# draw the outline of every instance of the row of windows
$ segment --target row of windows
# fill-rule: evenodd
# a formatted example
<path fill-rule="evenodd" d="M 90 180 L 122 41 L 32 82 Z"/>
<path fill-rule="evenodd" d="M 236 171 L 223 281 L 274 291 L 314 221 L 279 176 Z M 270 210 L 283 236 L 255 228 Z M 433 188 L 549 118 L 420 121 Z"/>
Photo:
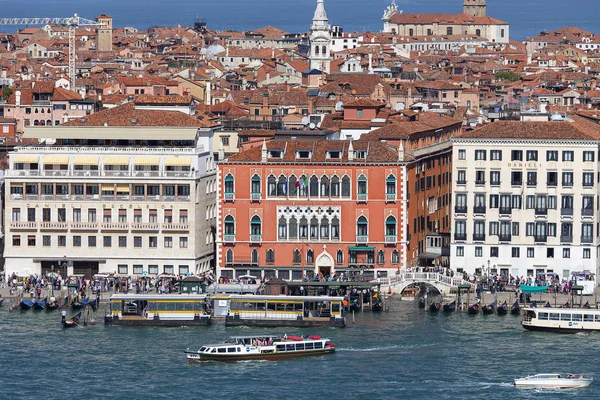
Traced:
<path fill-rule="evenodd" d="M 510 161 L 539 161 L 538 154 L 539 154 L 538 150 L 512 150 L 510 153 Z M 474 150 L 474 160 L 479 161 L 485 161 L 487 158 L 488 150 L 480 149 Z M 489 156 L 491 161 L 501 161 L 503 158 L 503 150 L 489 150 Z M 575 152 L 571 150 L 562 150 L 562 161 L 569 162 L 575 161 Z M 594 151 L 582 151 L 582 162 L 591 162 L 595 161 L 595 155 Z M 546 161 L 559 161 L 559 151 L 555 150 L 548 150 L 546 153 Z M 458 160 L 467 160 L 466 149 L 458 149 Z"/>
<path fill-rule="evenodd" d="M 363 257 L 359 257 L 356 252 L 350 250 L 349 264 L 374 264 L 374 255 L 372 251 L 367 252 L 367 255 Z M 308 265 L 313 265 L 315 261 L 315 254 L 312 249 L 308 249 L 305 254 L 304 262 Z M 226 254 L 225 261 L 228 266 L 236 263 L 233 249 L 227 249 Z M 298 265 L 302 264 L 302 254 L 299 249 L 293 251 L 292 262 L 294 265 Z M 273 249 L 268 249 L 265 254 L 266 258 L 266 264 L 275 264 L 275 253 Z M 392 264 L 399 264 L 400 260 L 400 255 L 397 249 L 390 252 L 390 259 Z M 252 249 L 250 263 L 254 265 L 259 265 L 259 251 L 256 249 Z M 336 265 L 344 265 L 344 253 L 340 248 L 336 253 Z M 379 250 L 377 253 L 377 264 L 385 264 L 386 254 L 384 250 Z"/>
<path fill-rule="evenodd" d="M 475 193 L 473 197 L 474 201 L 474 213 L 485 212 L 486 202 L 486 197 L 489 196 L 489 207 L 492 209 L 505 209 L 510 210 L 523 208 L 522 195 L 502 194 L 495 194 L 487 195 L 483 193 Z M 525 209 L 547 210 L 548 209 L 557 210 L 557 196 L 553 195 L 525 195 Z M 467 209 L 467 193 L 457 193 L 455 200 L 455 211 L 458 213 L 466 213 Z M 589 195 L 587 196 L 581 196 L 581 209 L 583 213 L 593 215 L 594 205 L 594 196 Z M 561 195 L 561 210 L 565 211 L 574 209 L 574 195 Z"/>
<path fill-rule="evenodd" d="M 535 258 L 536 256 L 536 248 L 532 247 L 526 247 L 526 258 Z M 495 246 L 490 247 L 489 257 L 499 257 L 499 247 Z M 511 258 L 520 258 L 520 247 L 511 247 Z M 571 248 L 562 248 L 562 258 L 567 259 L 571 257 Z M 555 248 L 546 248 L 546 258 L 555 258 Z M 456 246 L 456 257 L 464 257 L 464 246 Z M 591 249 L 587 248 L 583 248 L 583 259 L 591 259 Z M 483 247 L 477 246 L 475 248 L 475 257 L 483 257 Z M 539 253 L 537 257 L 540 257 Z"/>
<path fill-rule="evenodd" d="M 120 223 L 128 223 L 128 209 L 119 209 L 115 210 L 108 208 L 103 210 L 102 222 L 108 223 L 113 222 L 113 214 L 116 214 L 116 221 Z M 184 209 L 180 210 L 176 213 L 170 209 L 163 209 L 163 223 L 172 223 L 177 220 L 180 223 L 188 223 L 188 210 Z M 30 207 L 23 212 L 26 212 L 27 222 L 36 222 L 38 215 L 38 208 Z M 53 208 L 41 208 L 41 216 L 43 222 L 50 222 L 53 220 L 52 216 L 53 212 Z M 85 211 L 80 208 L 72 208 L 72 222 L 82 222 L 82 216 Z M 148 209 L 148 223 L 158 223 L 159 219 L 158 209 Z M 59 222 L 67 222 L 67 212 L 66 208 L 58 208 L 56 211 L 56 220 Z M 22 217 L 22 208 L 12 208 L 11 219 L 12 222 L 20 222 Z M 97 223 L 97 209 L 91 208 L 87 210 L 87 222 Z M 142 223 L 143 209 L 133 209 L 133 223 Z M 178 213 L 178 218 L 176 219 Z"/>
<path fill-rule="evenodd" d="M 131 275 L 131 273 L 138 275 L 140 275 L 147 271 L 149 275 L 157 275 L 162 273 L 171 275 L 175 274 L 175 265 L 163 265 L 161 272 L 159 265 L 148 265 L 146 269 L 143 265 L 133 264 L 131 271 L 128 265 L 124 264 L 118 264 L 118 273 L 124 275 Z M 185 275 L 190 272 L 189 265 L 178 265 L 177 271 L 179 275 Z"/>
<path fill-rule="evenodd" d="M 522 171 L 511 171 L 510 180 L 512 186 L 521 186 L 524 182 L 524 175 L 526 178 L 525 182 L 529 187 L 538 185 L 538 173 L 534 171 L 528 171 L 525 176 Z M 558 186 L 558 181 L 559 173 L 555 171 L 549 171 L 546 176 L 546 186 L 550 187 L 554 187 Z M 583 172 L 581 183 L 584 187 L 594 187 L 594 172 Z M 573 172 L 562 172 L 562 186 L 567 187 L 571 187 L 575 184 Z M 490 171 L 489 176 L 489 182 L 491 186 L 501 186 L 501 171 Z M 475 170 L 475 185 L 486 185 L 486 170 Z M 466 185 L 467 181 L 466 176 L 466 170 L 457 170 L 457 184 L 462 185 Z M 600 172 L 597 179 L 600 181 Z"/>
<path fill-rule="evenodd" d="M 525 222 L 525 233 L 527 237 L 532 236 L 538 238 L 557 237 L 557 224 L 548 222 Z M 503 221 L 488 221 L 489 235 L 504 237 L 519 236 L 520 222 Z M 473 223 L 473 234 L 475 240 L 485 240 L 486 229 L 486 221 L 482 220 L 475 220 Z M 458 239 L 466 237 L 466 231 L 467 221 L 455 220 L 455 234 Z M 581 225 L 581 238 L 591 241 L 593 237 L 593 224 L 585 223 Z M 573 223 L 561 223 L 561 236 L 571 237 L 572 241 L 573 231 Z"/>
<path fill-rule="evenodd" d="M 10 189 L 10 193 L 14 195 L 55 195 L 66 195 L 70 194 L 77 195 L 112 195 L 116 192 L 119 195 L 130 195 L 130 189 L 129 184 L 116 184 L 116 190 L 114 184 L 53 184 L 37 183 L 24 185 L 12 183 Z M 190 196 L 190 185 L 155 185 L 149 184 L 145 185 L 133 184 L 131 192 L 133 196 L 158 196 L 162 194 L 164 196 Z M 15 163 L 15 167 L 20 166 Z"/>
<path fill-rule="evenodd" d="M 54 244 L 52 235 L 42 235 L 42 246 L 46 247 L 50 247 L 54 245 L 60 247 L 67 247 L 67 236 L 63 235 L 58 235 Z M 37 235 L 22 235 L 28 247 L 33 247 L 37 246 Z M 148 248 L 158 248 L 159 238 L 156 236 L 149 236 L 146 242 Z M 118 248 L 128 248 L 128 236 L 118 236 L 116 242 Z M 70 236 L 72 247 L 82 247 L 82 236 L 76 235 Z M 102 247 L 113 247 L 113 236 L 102 236 Z M 163 239 L 163 244 L 164 248 L 173 248 L 174 238 L 166 235 Z M 142 248 L 144 239 L 140 236 L 133 236 L 133 248 Z M 23 245 L 21 235 L 12 235 L 12 243 L 13 247 L 19 247 Z M 87 247 L 97 247 L 97 236 L 87 236 Z M 179 248 L 188 248 L 188 237 L 179 237 Z"/>

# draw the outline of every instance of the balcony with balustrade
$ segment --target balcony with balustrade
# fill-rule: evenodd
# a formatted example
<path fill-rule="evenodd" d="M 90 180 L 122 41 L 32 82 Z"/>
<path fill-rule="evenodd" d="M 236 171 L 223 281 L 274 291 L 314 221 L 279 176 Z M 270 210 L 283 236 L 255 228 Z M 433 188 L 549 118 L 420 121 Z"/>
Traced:
<path fill-rule="evenodd" d="M 11 221 L 9 224 L 10 229 L 13 230 L 37 230 L 38 224 L 37 222 L 33 221 Z"/>
<path fill-rule="evenodd" d="M 155 223 L 153 222 L 151 223 L 133 222 L 130 227 L 132 231 L 147 231 L 156 232 L 160 230 L 160 225 L 159 223 Z"/>
<path fill-rule="evenodd" d="M 68 224 L 71 231 L 88 231 L 97 230 L 99 226 L 97 222 L 72 222 Z"/>
<path fill-rule="evenodd" d="M 364 244 L 369 242 L 369 236 L 367 235 L 356 235 L 356 243 Z"/>
<path fill-rule="evenodd" d="M 54 222 L 44 221 L 40 223 L 40 229 L 43 230 L 67 230 L 68 228 L 68 223 L 66 222 Z"/>
<path fill-rule="evenodd" d="M 250 243 L 255 244 L 261 244 L 262 242 L 262 234 L 251 234 L 250 237 Z"/>
<path fill-rule="evenodd" d="M 182 232 L 185 231 L 189 231 L 189 223 L 163 223 L 162 226 L 162 231 L 166 231 L 173 232 L 178 231 Z"/>
<path fill-rule="evenodd" d="M 593 243 L 593 236 L 586 235 L 582 235 L 581 238 L 581 243 L 584 244 L 589 244 Z"/>
<path fill-rule="evenodd" d="M 104 231 L 128 231 L 129 229 L 129 224 L 126 222 L 102 222 L 100 228 Z"/>
<path fill-rule="evenodd" d="M 571 235 L 561 235 L 560 238 L 560 242 L 563 243 L 572 243 L 573 241 L 573 236 Z"/>
<path fill-rule="evenodd" d="M 358 193 L 357 196 L 357 202 L 360 203 L 367 203 L 368 199 L 367 193 Z"/>
<path fill-rule="evenodd" d="M 223 242 L 226 244 L 234 244 L 236 240 L 236 235 L 234 234 L 224 234 L 223 238 Z"/>
<path fill-rule="evenodd" d="M 397 243 L 397 235 L 385 235 L 385 244 L 389 244 L 394 245 Z"/>

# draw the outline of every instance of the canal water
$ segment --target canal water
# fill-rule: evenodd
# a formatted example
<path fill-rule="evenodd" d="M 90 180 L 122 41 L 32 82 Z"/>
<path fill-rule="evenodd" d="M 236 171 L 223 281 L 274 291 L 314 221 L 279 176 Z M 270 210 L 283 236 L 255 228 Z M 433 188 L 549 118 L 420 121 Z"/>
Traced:
<path fill-rule="evenodd" d="M 433 314 L 423 311 L 414 303 L 391 299 L 388 303 L 391 310 L 378 314 L 370 312 L 358 313 L 346 328 L 289 329 L 227 328 L 219 321 L 210 327 L 144 328 L 105 326 L 98 317 L 99 325 L 64 330 L 60 323 L 60 312 L 8 312 L 6 305 L 0 309 L 0 362 L 2 366 L 0 399 L 62 399 L 66 398 L 157 399 L 442 399 L 550 399 L 562 398 L 600 399 L 600 366 L 598 362 L 600 334 L 559 335 L 548 333 L 530 333 L 521 329 L 518 316 L 470 316 L 465 313 Z M 338 349 L 334 355 L 265 362 L 215 363 L 187 364 L 183 352 L 186 347 L 197 349 L 202 344 L 218 342 L 232 335 L 269 334 L 273 333 L 314 334 L 330 338 Z M 590 388 L 558 392 L 515 389 L 512 384 L 514 377 L 546 372 L 570 372 L 593 376 L 596 380 Z"/>

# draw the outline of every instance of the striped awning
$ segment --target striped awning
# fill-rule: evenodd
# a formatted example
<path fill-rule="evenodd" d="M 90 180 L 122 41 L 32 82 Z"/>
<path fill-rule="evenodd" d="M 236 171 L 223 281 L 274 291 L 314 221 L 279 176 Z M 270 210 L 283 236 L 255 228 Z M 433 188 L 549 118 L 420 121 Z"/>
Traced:
<path fill-rule="evenodd" d="M 76 156 L 78 157 L 74 157 L 73 164 L 76 165 L 98 165 L 99 161 L 99 157 L 97 156 Z"/>
<path fill-rule="evenodd" d="M 16 155 L 12 156 L 13 163 L 38 163 L 39 161 L 39 156 L 33 155 Z"/>
<path fill-rule="evenodd" d="M 183 167 L 187 166 L 188 168 L 191 164 L 191 158 L 187 157 L 167 157 L 165 161 L 165 166 L 176 166 Z"/>
<path fill-rule="evenodd" d="M 117 184 L 117 192 L 125 193 L 129 193 L 130 189 L 128 184 Z"/>
<path fill-rule="evenodd" d="M 101 186 L 101 190 L 104 191 L 114 191 L 114 184 L 102 184 Z"/>
<path fill-rule="evenodd" d="M 138 157 L 134 159 L 134 165 L 139 165 L 148 166 L 155 165 L 159 165 L 160 161 L 158 157 Z"/>
<path fill-rule="evenodd" d="M 130 158 L 125 156 L 106 156 L 108 157 L 104 157 L 103 161 L 104 165 L 129 165 L 129 162 Z"/>
<path fill-rule="evenodd" d="M 54 155 L 44 156 L 44 163 L 47 164 L 64 165 L 69 163 L 69 157 L 67 156 Z"/>

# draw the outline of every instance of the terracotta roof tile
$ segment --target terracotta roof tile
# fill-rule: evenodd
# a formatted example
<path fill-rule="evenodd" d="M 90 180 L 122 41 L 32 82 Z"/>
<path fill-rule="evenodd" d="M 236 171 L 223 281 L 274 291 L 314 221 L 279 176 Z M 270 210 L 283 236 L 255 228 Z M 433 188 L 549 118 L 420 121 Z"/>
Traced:
<path fill-rule="evenodd" d="M 498 138 L 501 139 L 546 139 L 589 140 L 600 139 L 600 125 L 595 125 L 595 129 L 591 126 L 587 126 L 585 122 L 581 121 L 574 122 L 566 121 L 540 122 L 525 121 L 500 121 L 483 126 L 481 128 L 465 133 L 457 138 L 474 139 Z"/>

